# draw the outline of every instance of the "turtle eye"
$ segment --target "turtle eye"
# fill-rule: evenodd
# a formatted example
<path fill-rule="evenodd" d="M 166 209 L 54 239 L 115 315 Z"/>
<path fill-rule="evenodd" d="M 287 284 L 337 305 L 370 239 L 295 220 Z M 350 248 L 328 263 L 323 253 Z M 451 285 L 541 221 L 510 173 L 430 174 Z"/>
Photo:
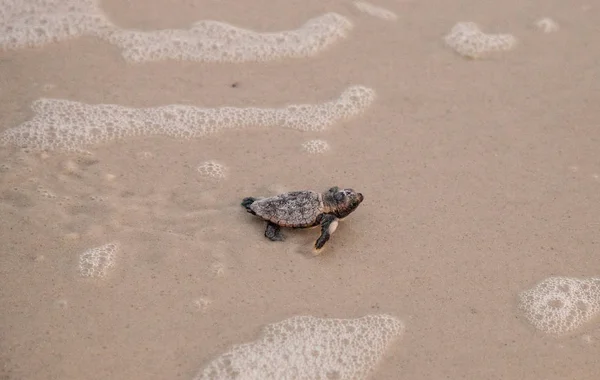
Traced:
<path fill-rule="evenodd" d="M 346 196 L 344 192 L 338 192 L 334 194 L 334 199 L 339 202 L 340 201 L 344 200 L 345 196 Z"/>

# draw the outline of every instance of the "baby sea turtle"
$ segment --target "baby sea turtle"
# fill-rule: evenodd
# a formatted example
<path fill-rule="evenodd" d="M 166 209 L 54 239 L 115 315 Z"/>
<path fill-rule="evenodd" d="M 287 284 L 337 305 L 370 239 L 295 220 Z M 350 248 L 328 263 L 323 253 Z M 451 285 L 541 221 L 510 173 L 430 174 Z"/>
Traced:
<path fill-rule="evenodd" d="M 336 229 L 338 225 L 338 221 L 343 219 L 355 210 L 364 199 L 363 195 L 351 189 L 341 189 L 337 187 L 332 187 L 328 191 L 321 193 L 309 190 L 288 192 L 271 197 L 263 198 L 245 197 L 241 204 L 249 213 L 260 217 L 267 222 L 265 236 L 272 241 L 283 241 L 284 238 L 280 231 L 280 227 L 299 228 L 307 228 L 321 226 L 321 234 L 314 244 L 316 252 L 320 251 Z"/>

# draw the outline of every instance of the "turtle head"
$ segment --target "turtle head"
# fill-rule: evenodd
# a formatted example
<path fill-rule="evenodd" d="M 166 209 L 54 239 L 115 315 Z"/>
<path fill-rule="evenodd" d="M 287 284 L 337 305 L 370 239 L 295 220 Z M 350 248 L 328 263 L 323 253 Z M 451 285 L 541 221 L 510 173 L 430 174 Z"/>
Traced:
<path fill-rule="evenodd" d="M 339 218 L 344 218 L 355 210 L 360 204 L 364 198 L 362 194 L 357 192 L 350 188 L 342 189 L 336 186 L 331 188 L 324 194 L 323 198 L 324 202 L 330 213 L 334 214 Z"/>

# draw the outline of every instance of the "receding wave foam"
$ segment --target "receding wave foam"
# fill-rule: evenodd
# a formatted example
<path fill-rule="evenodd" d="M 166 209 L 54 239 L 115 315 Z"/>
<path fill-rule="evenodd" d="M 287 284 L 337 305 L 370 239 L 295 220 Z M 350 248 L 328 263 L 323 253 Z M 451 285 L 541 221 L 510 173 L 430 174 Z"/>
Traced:
<path fill-rule="evenodd" d="M 6 49 L 40 46 L 50 43 L 86 35 L 96 36 L 120 47 L 124 58 L 129 61 L 136 62 L 171 59 L 217 62 L 269 61 L 289 57 L 306 57 L 314 55 L 346 36 L 353 26 L 350 20 L 336 13 L 327 13 L 309 20 L 297 29 L 284 31 L 264 33 L 238 27 L 222 22 L 207 20 L 197 22 L 188 29 L 170 29 L 150 31 L 133 30 L 121 28 L 113 24 L 102 10 L 98 0 L 0 0 L 0 47 Z"/>
<path fill-rule="evenodd" d="M 297 316 L 267 326 L 261 338 L 253 342 L 235 346 L 229 351 L 212 361 L 197 376 L 194 380 L 215 379 L 277 379 L 281 380 L 292 379 L 363 379 L 372 371 L 391 343 L 403 333 L 404 325 L 402 321 L 387 315 L 369 315 L 358 319 L 331 319 L 308 316 Z"/>
<path fill-rule="evenodd" d="M 41 46 L 50 43 L 86 35 L 96 35 L 114 27 L 99 8 L 98 1 L 94 0 L 0 0 L 0 47 L 7 48 L 17 48 Z"/>
<path fill-rule="evenodd" d="M 358 10 L 371 16 L 390 21 L 394 21 L 397 19 L 397 15 L 395 13 L 383 8 L 366 2 L 358 1 L 354 1 L 354 5 Z"/>
<path fill-rule="evenodd" d="M 517 38 L 510 34 L 490 34 L 484 33 L 476 23 L 472 22 L 458 22 L 444 38 L 445 43 L 459 54 L 469 58 L 478 58 L 493 52 L 507 51 L 513 49 L 517 43 Z"/>
<path fill-rule="evenodd" d="M 121 48 L 125 59 L 136 62 L 171 59 L 213 62 L 233 62 L 266 61 L 289 57 L 296 58 L 313 56 L 346 36 L 353 26 L 349 20 L 337 13 L 328 13 L 308 21 L 298 29 L 273 33 L 260 33 L 220 22 L 208 20 L 197 22 L 188 30 L 162 30 L 150 32 L 120 29 L 105 34 L 106 39 Z"/>
<path fill-rule="evenodd" d="M 118 245 L 117 243 L 109 243 L 102 246 L 89 249 L 80 254 L 79 261 L 79 272 L 82 277 L 95 278 L 101 278 L 105 277 L 110 269 L 114 266 Z"/>
<path fill-rule="evenodd" d="M 539 283 L 534 287 L 519 294 L 520 308 L 529 322 L 538 329 L 546 333 L 554 335 L 561 335 L 575 330 L 600 314 L 600 278 L 581 279 L 564 277 L 550 277 Z"/>
<path fill-rule="evenodd" d="M 311 140 L 306 142 L 302 144 L 302 149 L 306 152 L 310 154 L 320 154 L 324 153 L 330 149 L 330 148 L 329 144 L 325 141 L 316 139 L 318 140 Z"/>
<path fill-rule="evenodd" d="M 205 178 L 209 178 L 219 180 L 224 179 L 226 176 L 227 169 L 224 165 L 214 161 L 206 161 L 201 164 L 197 167 L 197 171 L 199 172 L 201 176 Z"/>
<path fill-rule="evenodd" d="M 557 31 L 561 28 L 560 27 L 555 21 L 551 19 L 546 17 L 546 18 L 539 19 L 535 24 L 537 28 L 545 33 L 552 33 Z"/>
<path fill-rule="evenodd" d="M 131 108 L 110 104 L 91 105 L 74 101 L 42 98 L 34 102 L 32 108 L 35 114 L 32 119 L 16 127 L 6 130 L 0 137 L 0 143 L 41 150 L 81 150 L 88 145 L 134 136 L 164 135 L 179 138 L 194 138 L 216 133 L 224 130 L 251 126 L 266 127 L 281 127 L 307 131 L 321 131 L 339 121 L 360 114 L 376 99 L 374 90 L 361 86 L 354 86 L 345 90 L 337 99 L 320 104 L 295 104 L 280 108 L 237 108 L 233 107 L 205 108 L 183 105 L 172 105 L 150 108 Z"/>

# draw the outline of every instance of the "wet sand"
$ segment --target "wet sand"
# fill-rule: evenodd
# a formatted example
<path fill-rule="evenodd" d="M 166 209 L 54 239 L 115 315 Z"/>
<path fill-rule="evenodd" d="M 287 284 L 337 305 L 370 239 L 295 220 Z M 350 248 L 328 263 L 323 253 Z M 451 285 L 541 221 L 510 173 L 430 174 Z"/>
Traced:
<path fill-rule="evenodd" d="M 335 11 L 354 22 L 350 34 L 316 56 L 258 63 L 208 63 L 184 61 L 126 62 L 117 47 L 94 37 L 80 37 L 41 47 L 0 51 L 0 132 L 32 119 L 31 102 L 44 97 L 136 107 L 182 104 L 203 107 L 283 107 L 289 104 L 320 104 L 336 97 L 349 86 L 362 85 L 376 90 L 376 101 L 362 114 L 319 131 L 249 127 L 188 140 L 162 136 L 139 136 L 88 146 L 89 153 L 43 152 L 11 146 L 0 147 L 0 197 L 1 281 L 0 377 L 8 379 L 190 379 L 233 345 L 255 341 L 265 326 L 300 314 L 326 318 L 356 318 L 376 314 L 392 315 L 405 323 L 405 332 L 388 348 L 371 375 L 377 379 L 595 379 L 599 372 L 600 322 L 597 318 L 559 339 L 534 328 L 518 309 L 518 294 L 550 276 L 599 277 L 598 218 L 600 211 L 599 96 L 600 52 L 595 48 L 600 16 L 588 3 L 495 1 L 376 2 L 399 16 L 394 22 L 363 14 L 346 1 L 249 2 L 201 1 L 178 4 L 139 1 L 102 1 L 103 10 L 121 27 L 151 29 L 184 27 L 197 20 L 214 19 L 257 30 L 272 31 L 295 28 L 323 13 Z M 242 197 L 268 195 L 281 190 L 325 190 L 335 185 L 354 188 L 366 196 L 361 207 L 341 223 L 320 257 L 311 256 L 318 230 L 285 231 L 286 241 L 278 244 L 264 239 L 264 224 L 239 207 Z M 511 33 L 520 38 L 516 49 L 479 60 L 466 60 L 444 45 L 442 38 L 456 22 L 473 20 L 490 32 Z M 77 268 L 81 252 L 112 242 L 120 244 L 114 265 L 104 279 L 82 279 Z M 196 167 L 213 159 L 227 168 L 225 179 L 203 177 Z M 301 149 L 303 141 L 326 140 L 331 150 L 311 155 Z M 542 17 L 552 17 L 562 26 L 556 33 L 543 33 L 533 25 Z"/>

